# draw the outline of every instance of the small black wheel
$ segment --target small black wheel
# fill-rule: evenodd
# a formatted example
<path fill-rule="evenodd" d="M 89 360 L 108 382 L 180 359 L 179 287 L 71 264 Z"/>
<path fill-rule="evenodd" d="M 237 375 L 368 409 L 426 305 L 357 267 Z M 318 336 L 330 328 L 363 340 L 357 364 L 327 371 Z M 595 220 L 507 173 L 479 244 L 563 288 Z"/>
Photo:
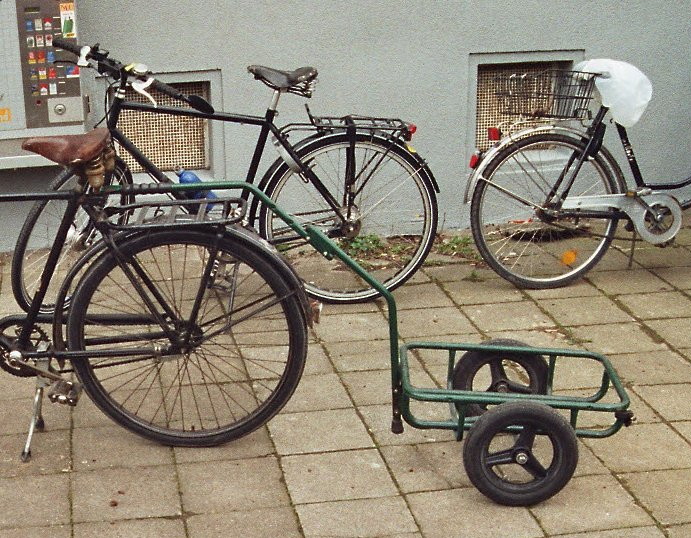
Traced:
<path fill-rule="evenodd" d="M 542 356 L 529 353 L 507 353 L 497 350 L 496 352 L 484 351 L 470 351 L 465 353 L 455 365 L 452 375 L 450 388 L 458 390 L 464 390 L 529 394 L 545 394 L 547 388 L 548 368 L 546 360 Z M 487 345 L 500 346 L 529 347 L 525 343 L 510 339 L 494 339 L 486 342 Z M 481 404 L 468 404 L 466 410 L 466 416 L 477 416 L 487 411 L 487 405 Z"/>
<path fill-rule="evenodd" d="M 469 432 L 463 450 L 463 459 L 465 470 L 474 486 L 483 494 L 499 504 L 513 506 L 530 506 L 546 500 L 560 491 L 572 477 L 578 461 L 578 449 L 576 435 L 568 422 L 553 409 L 546 405 L 533 402 L 507 402 L 488 411 L 479 418 Z"/>

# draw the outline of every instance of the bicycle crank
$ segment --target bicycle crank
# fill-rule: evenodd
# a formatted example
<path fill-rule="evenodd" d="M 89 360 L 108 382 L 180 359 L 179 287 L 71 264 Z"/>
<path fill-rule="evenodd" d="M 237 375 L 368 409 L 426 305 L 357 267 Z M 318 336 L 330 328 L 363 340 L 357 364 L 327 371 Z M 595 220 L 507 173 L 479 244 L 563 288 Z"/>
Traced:
<path fill-rule="evenodd" d="M 562 210 L 579 210 L 583 211 L 609 209 L 619 209 L 629 217 L 637 232 L 643 240 L 655 245 L 665 243 L 673 239 L 681 228 L 682 218 L 682 207 L 673 196 L 645 189 L 640 191 L 630 191 L 624 194 L 617 194 L 569 197 L 563 202 Z"/>

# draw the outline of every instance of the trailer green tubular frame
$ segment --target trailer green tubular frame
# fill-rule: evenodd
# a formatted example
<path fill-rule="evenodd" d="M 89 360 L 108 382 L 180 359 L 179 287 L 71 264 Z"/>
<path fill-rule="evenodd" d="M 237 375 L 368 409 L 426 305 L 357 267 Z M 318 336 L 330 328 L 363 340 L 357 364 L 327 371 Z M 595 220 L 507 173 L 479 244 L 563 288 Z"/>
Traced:
<path fill-rule="evenodd" d="M 388 313 L 393 415 L 392 431 L 400 434 L 403 430 L 401 418 L 415 428 L 430 429 L 446 429 L 455 431 L 458 440 L 462 439 L 464 431 L 472 427 L 477 417 L 466 417 L 466 407 L 471 404 L 499 404 L 512 401 L 527 400 L 570 412 L 570 422 L 577 436 L 595 438 L 607 437 L 617 432 L 622 426 L 630 423 L 632 416 L 628 409 L 630 401 L 625 389 L 613 366 L 607 358 L 597 353 L 576 350 L 459 343 L 414 342 L 399 346 L 397 311 L 396 303 L 393 296 L 386 288 L 340 248 L 319 229 L 310 225 L 304 226 L 274 203 L 269 197 L 255 186 L 244 182 L 221 182 L 203 182 L 204 190 L 247 190 L 282 220 L 297 234 L 306 240 L 325 257 L 331 259 L 336 257 L 381 294 L 387 304 Z M 439 350 L 448 352 L 447 387 L 459 352 L 476 351 L 495 352 L 536 355 L 548 357 L 548 389 L 546 394 L 526 394 L 457 390 L 450 388 L 422 388 L 414 386 L 411 381 L 408 355 L 417 350 Z M 582 397 L 556 395 L 551 392 L 557 360 L 566 358 L 592 360 L 600 363 L 603 370 L 600 388 L 590 396 Z M 410 407 L 411 400 L 445 404 L 449 405 L 451 411 L 449 420 L 421 420 L 413 414 Z M 610 426 L 597 428 L 578 428 L 579 413 L 586 411 L 614 413 L 615 417 Z M 150 186 L 158 192 L 174 192 L 197 191 L 201 188 L 199 184 L 158 184 Z M 601 401 L 611 392 L 610 387 L 614 388 L 618 401 L 611 403 Z M 120 186 L 112 186 L 105 189 L 108 194 L 119 193 Z"/>

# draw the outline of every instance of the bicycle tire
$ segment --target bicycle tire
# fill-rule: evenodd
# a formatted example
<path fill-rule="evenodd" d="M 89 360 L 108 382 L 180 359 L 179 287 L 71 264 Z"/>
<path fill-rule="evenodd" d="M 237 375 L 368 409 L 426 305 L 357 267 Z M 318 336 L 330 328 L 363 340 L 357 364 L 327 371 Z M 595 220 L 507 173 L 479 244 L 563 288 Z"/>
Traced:
<path fill-rule="evenodd" d="M 469 351 L 463 354 L 454 367 L 450 381 L 450 388 L 458 390 L 530 394 L 546 394 L 548 382 L 548 365 L 543 356 L 530 353 L 508 354 L 498 351 L 481 350 L 483 351 Z M 484 342 L 485 345 L 504 346 L 529 347 L 525 343 L 511 339 L 498 338 Z M 465 409 L 465 416 L 479 416 L 488 410 L 488 404 L 466 404 Z M 457 411 L 461 410 L 462 404 L 457 404 Z"/>
<path fill-rule="evenodd" d="M 306 317 L 300 301 L 302 291 L 296 278 L 288 278 L 276 257 L 226 235 L 218 241 L 214 233 L 176 229 L 129 237 L 118 246 L 129 268 L 136 261 L 171 308 L 164 322 L 175 333 L 175 337 L 166 337 L 161 324 L 156 322 L 154 312 L 163 313 L 164 308 L 149 309 L 111 253 L 99 257 L 79 281 L 68 316 L 68 345 L 70 350 L 121 350 L 144 345 L 154 350 L 149 357 L 136 357 L 131 361 L 110 357 L 72 360 L 75 371 L 87 394 L 102 411 L 120 425 L 144 437 L 166 445 L 181 446 L 214 446 L 243 436 L 262 426 L 283 407 L 295 390 L 303 371 L 307 347 Z M 218 250 L 212 279 L 202 283 L 203 268 L 216 245 Z M 188 324 L 193 300 L 203 285 L 204 294 L 196 324 Z M 187 345 L 181 339 L 184 331 L 191 335 Z M 156 353 L 156 345 L 171 352 Z M 145 295 L 155 297 L 150 287 Z"/>
<path fill-rule="evenodd" d="M 40 200 L 35 203 L 30 210 L 19 234 L 15 247 L 12 261 L 11 284 L 15 300 L 23 310 L 28 311 L 34 294 L 40 285 L 41 274 L 67 204 L 66 200 Z M 79 211 L 61 251 L 55 271 L 40 309 L 40 313 L 52 313 L 62 278 L 74 262 L 95 238 L 92 233 L 94 229 L 84 211 Z M 115 169 L 107 184 L 131 185 L 133 181 L 131 172 L 125 163 L 117 157 Z M 76 186 L 77 176 L 67 170 L 55 177 L 49 186 L 49 190 L 68 190 Z M 120 218 L 120 223 L 124 223 L 128 216 L 124 214 Z M 129 198 L 122 195 L 120 202 L 125 203 Z M 64 307 L 69 305 L 68 297 Z"/>
<path fill-rule="evenodd" d="M 355 140 L 356 176 L 356 194 L 351 230 L 346 233 L 349 237 L 334 231 L 338 218 L 315 188 L 283 162 L 271 168 L 260 185 L 269 197 L 303 224 L 319 225 L 343 249 L 390 290 L 402 285 L 420 268 L 431 248 L 436 232 L 438 211 L 435 188 L 424 162 L 401 145 L 377 135 L 358 133 Z M 307 293 L 318 300 L 330 303 L 354 303 L 367 301 L 381 295 L 338 260 L 328 260 L 301 239 L 280 244 L 281 236 L 293 233 L 263 205 L 259 209 L 259 231 L 262 236 L 274 244 L 291 263 L 305 283 Z M 349 142 L 347 135 L 343 133 L 316 138 L 297 150 L 301 160 L 314 171 L 336 200 L 346 205 L 344 191 L 346 158 Z"/>
<path fill-rule="evenodd" d="M 515 401 L 501 404 L 481 415 L 469 431 L 463 447 L 463 457 L 464 467 L 471 482 L 481 493 L 499 504 L 510 506 L 531 506 L 550 498 L 563 489 L 574 474 L 578 461 L 578 447 L 576 434 L 568 421 L 554 409 L 544 404 L 530 401 L 520 402 Z M 509 427 L 520 428 L 518 434 L 507 434 Z"/>
<path fill-rule="evenodd" d="M 598 263 L 609 247 L 615 235 L 618 219 L 573 218 L 560 217 L 558 210 L 554 215 L 544 216 L 535 208 L 543 205 L 548 193 L 571 156 L 584 150 L 585 144 L 582 140 L 558 134 L 538 134 L 520 139 L 499 152 L 487 166 L 473 193 L 470 214 L 471 229 L 476 246 L 484 261 L 500 276 L 520 288 L 544 289 L 564 286 L 578 279 Z M 598 154 L 584 161 L 570 191 L 571 195 L 592 195 L 624 192 L 621 178 L 603 157 Z"/>

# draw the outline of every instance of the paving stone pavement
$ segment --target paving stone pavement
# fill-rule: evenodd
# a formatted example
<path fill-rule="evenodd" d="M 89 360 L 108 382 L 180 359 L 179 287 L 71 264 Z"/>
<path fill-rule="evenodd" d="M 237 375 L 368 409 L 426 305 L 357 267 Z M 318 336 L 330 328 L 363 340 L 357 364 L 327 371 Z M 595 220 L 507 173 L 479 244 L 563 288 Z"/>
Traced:
<path fill-rule="evenodd" d="M 312 330 L 307 368 L 297 392 L 284 410 L 265 427 L 234 443 L 205 450 L 161 447 L 121 429 L 102 415 L 85 396 L 76 408 L 46 405 L 46 431 L 35 436 L 31 462 L 18 461 L 30 413 L 32 381 L 0 376 L 0 538 L 13 537 L 290 537 L 567 537 L 632 538 L 691 537 L 691 227 L 683 229 L 675 245 L 664 249 L 639 244 L 630 269 L 624 243 L 616 246 L 585 279 L 567 288 L 537 291 L 518 291 L 488 270 L 434 256 L 409 284 L 397 291 L 401 339 L 476 342 L 492 337 L 513 338 L 541 346 L 582 348 L 608 354 L 627 385 L 637 422 L 608 439 L 579 441 L 579 465 L 571 482 L 554 498 L 530 508 L 497 506 L 472 487 L 462 467 L 461 446 L 448 431 L 407 428 L 401 436 L 390 433 L 389 375 L 385 309 L 382 303 L 323 308 L 322 322 Z M 443 387 L 445 372 L 422 355 L 414 359 L 410 370 L 416 379 Z M 574 366 L 558 379 L 569 391 L 588 385 L 588 373 Z M 7 265 L 0 281 L 0 313 L 13 312 Z"/>

